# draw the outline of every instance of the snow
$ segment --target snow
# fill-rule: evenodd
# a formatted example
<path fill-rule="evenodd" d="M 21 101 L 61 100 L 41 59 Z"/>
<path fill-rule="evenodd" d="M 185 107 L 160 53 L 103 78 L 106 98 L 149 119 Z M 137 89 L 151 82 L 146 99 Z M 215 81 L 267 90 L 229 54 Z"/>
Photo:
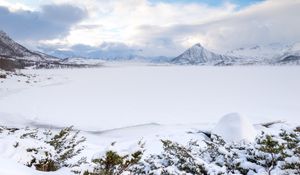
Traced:
<path fill-rule="evenodd" d="M 241 57 L 256 59 L 270 59 L 281 56 L 282 55 L 289 50 L 291 46 L 290 45 L 276 44 L 272 43 L 274 44 L 263 45 L 259 45 L 248 47 L 236 49 L 228 52 L 226 54 L 234 56 Z"/>
<path fill-rule="evenodd" d="M 19 117 L 21 121 L 33 122 L 46 125 L 65 126 L 73 125 L 78 128 L 89 131 L 95 131 L 118 128 L 147 123 L 172 124 L 216 123 L 220 117 L 229 112 L 238 112 L 248 117 L 252 123 L 262 123 L 276 120 L 291 121 L 299 123 L 300 106 L 299 99 L 300 80 L 298 76 L 300 72 L 300 67 L 212 67 L 158 66 L 116 66 L 90 69 L 27 70 L 25 73 L 37 74 L 41 82 L 37 83 L 16 82 L 17 78 L 5 80 L 1 85 L 0 110 L 1 115 Z M 46 77 L 51 77 L 50 81 Z M 22 86 L 22 91 L 18 88 Z"/>
<path fill-rule="evenodd" d="M 4 168 L 0 168 L 0 174 L 3 175 L 20 175 L 21 171 L 22 173 L 22 175 L 32 175 L 37 174 L 35 171 L 23 165 L 19 164 L 18 163 L 11 160 L 7 160 L 7 159 L 0 158 L 0 161 L 1 167 L 6 167 Z"/>
<path fill-rule="evenodd" d="M 250 123 L 246 117 L 242 116 L 237 113 L 231 113 L 222 117 L 215 127 L 212 131 L 212 133 L 213 133 L 220 136 L 227 142 L 231 142 L 246 141 L 250 142 L 254 141 L 257 134 L 257 132 L 253 126 L 254 125 Z"/>
<path fill-rule="evenodd" d="M 14 161 L 9 159 L 5 159 L 0 157 L 0 166 L 1 164 L 0 173 L 2 175 L 53 175 L 70 174 L 70 172 L 66 169 L 61 169 L 55 172 L 40 172 L 33 169 L 29 168 L 26 166 L 18 163 Z"/>
<path fill-rule="evenodd" d="M 299 124 L 300 105 L 298 101 L 300 97 L 300 80 L 298 76 L 300 72 L 300 67 L 208 67 L 186 66 L 161 66 L 129 65 L 110 64 L 99 68 L 85 69 L 26 70 L 20 72 L 28 76 L 10 76 L 6 79 L 1 79 L 0 88 L 0 124 L 12 127 L 23 127 L 27 126 L 43 128 L 51 128 L 55 130 L 59 127 L 74 125 L 78 129 L 82 130 L 81 134 L 87 138 L 86 148 L 83 153 L 89 160 L 96 155 L 102 155 L 104 151 L 110 149 L 111 142 L 117 142 L 112 150 L 117 150 L 123 153 L 134 149 L 137 142 L 141 140 L 145 143 L 146 155 L 153 153 L 160 153 L 162 145 L 160 143 L 160 139 L 169 139 L 185 145 L 189 140 L 196 140 L 201 141 L 207 137 L 200 132 L 211 131 L 222 134 L 225 139 L 234 141 L 243 139 L 251 141 L 256 130 L 263 130 L 258 127 L 253 128 L 252 124 L 281 120 L 295 124 Z M 30 174 L 34 175 L 47 174 L 51 175 L 62 174 L 72 174 L 64 168 L 56 172 L 46 173 L 39 172 L 17 163 L 22 157 L 23 152 L 13 149 L 14 137 L 10 135 L 6 137 L 0 136 L 0 175 Z M 278 131 L 286 125 L 277 125 L 271 127 L 269 132 Z M 224 116 L 216 126 L 216 124 L 223 115 L 233 111 L 239 112 L 243 115 L 233 114 Z M 23 148 L 36 142 L 24 143 Z M 248 117 L 248 121 L 243 116 Z"/>
<path fill-rule="evenodd" d="M 228 51 L 224 54 L 237 57 L 244 58 L 244 60 L 248 60 L 248 62 L 256 62 L 256 64 L 261 63 L 267 64 L 271 62 L 275 63 L 277 61 L 281 60 L 283 56 L 290 55 L 299 55 L 300 45 L 300 43 L 292 43 L 288 44 L 278 43 L 271 43 L 269 44 L 261 45 L 257 45 L 249 47 L 235 49 L 230 51 Z"/>

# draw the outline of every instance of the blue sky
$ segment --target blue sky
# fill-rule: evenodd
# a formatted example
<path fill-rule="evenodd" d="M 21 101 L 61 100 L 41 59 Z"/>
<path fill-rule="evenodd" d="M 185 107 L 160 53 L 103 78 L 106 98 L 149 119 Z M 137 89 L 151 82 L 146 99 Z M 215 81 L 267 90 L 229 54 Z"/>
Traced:
<path fill-rule="evenodd" d="M 225 3 L 233 3 L 241 7 L 243 7 L 259 2 L 264 1 L 262 0 L 152 0 L 150 1 L 155 3 L 158 2 L 176 3 L 197 3 L 206 4 L 210 6 L 220 6 Z"/>
<path fill-rule="evenodd" d="M 151 0 L 151 2 L 163 2 L 172 3 L 176 2 L 185 3 L 201 3 L 211 5 L 219 5 L 225 3 L 223 2 L 228 2 L 235 3 L 241 5 L 246 5 L 261 1 L 264 1 L 262 0 Z M 17 3 L 19 2 L 24 3 L 29 5 L 33 5 L 39 3 L 41 3 L 46 0 L 10 0 L 13 2 Z"/>
<path fill-rule="evenodd" d="M 300 14 L 300 0 L 294 0 L 125 0 L 85 0 L 0 0 L 0 29 L 6 32 L 14 39 L 30 48 L 51 51 L 64 50 L 71 51 L 75 49 L 92 53 L 101 52 L 105 53 L 138 54 L 145 56 L 175 56 L 196 43 L 200 43 L 208 49 L 219 51 L 223 51 L 255 45 L 274 43 L 292 43 L 300 41 L 300 23 L 296 22 Z"/>

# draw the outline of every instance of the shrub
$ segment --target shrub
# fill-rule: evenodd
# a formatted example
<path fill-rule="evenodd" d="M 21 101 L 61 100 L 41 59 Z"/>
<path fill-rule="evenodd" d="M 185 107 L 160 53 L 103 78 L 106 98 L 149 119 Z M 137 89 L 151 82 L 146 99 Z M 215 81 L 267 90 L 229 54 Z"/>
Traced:
<path fill-rule="evenodd" d="M 53 147 L 56 153 L 56 158 L 55 162 L 59 163 L 61 167 L 66 167 L 71 165 L 66 162 L 70 159 L 79 154 L 85 148 L 81 146 L 79 146 L 81 143 L 86 141 L 87 140 L 83 137 L 78 138 L 79 131 L 74 131 L 73 127 L 71 126 L 72 127 L 67 127 L 62 129 L 59 133 L 53 136 L 50 140 L 50 141 L 45 142 L 47 143 Z"/>
<path fill-rule="evenodd" d="M 94 167 L 92 172 L 86 171 L 85 170 L 84 175 L 119 175 L 127 171 L 130 171 L 130 168 L 137 164 L 141 159 L 143 155 L 144 149 L 144 144 L 140 142 L 138 143 L 139 149 L 131 153 L 123 155 L 121 155 L 115 151 L 111 150 L 106 151 L 104 156 L 98 158 L 92 159 L 92 163 L 94 164 Z M 112 147 L 114 144 L 113 142 Z"/>
<path fill-rule="evenodd" d="M 280 133 L 280 137 L 284 140 L 284 144 L 285 148 L 283 152 L 281 153 L 283 154 L 282 157 L 284 157 L 284 161 L 282 165 L 282 169 L 288 172 L 288 174 L 300 174 L 300 134 L 298 130 L 296 128 L 294 131 L 290 131 L 290 132 L 284 130 Z"/>
<path fill-rule="evenodd" d="M 1 71 L 0 73 L 0 78 L 5 79 L 7 78 L 7 75 L 5 74 L 1 74 Z"/>
<path fill-rule="evenodd" d="M 7 58 L 5 58 L 0 56 L 0 69 L 8 71 L 15 71 L 15 69 L 23 69 L 24 67 L 24 66 L 20 60 L 15 60 Z"/>
<path fill-rule="evenodd" d="M 162 141 L 163 146 L 163 150 L 161 154 L 154 154 L 149 156 L 139 163 L 132 172 L 135 172 L 132 174 L 145 174 L 158 175 L 163 174 L 167 175 L 196 174 L 261 174 L 266 173 L 270 175 L 273 174 L 300 174 L 300 157 L 299 144 L 300 140 L 299 133 L 296 131 L 288 132 L 283 130 L 280 134 L 274 135 L 264 133 L 264 132 L 259 135 L 254 143 L 238 142 L 240 143 L 225 143 L 223 139 L 213 134 L 210 139 L 204 141 L 205 145 L 201 145 L 194 141 L 190 141 L 186 146 L 168 140 Z"/>
<path fill-rule="evenodd" d="M 8 128 L 0 128 L 8 134 L 16 137 L 16 140 L 12 146 L 19 152 L 25 152 L 22 154 L 27 156 L 21 156 L 18 161 L 24 164 L 29 167 L 35 167 L 36 170 L 43 171 L 55 171 L 63 167 L 71 167 L 78 166 L 83 162 L 84 158 L 82 158 L 77 161 L 74 159 L 84 148 L 81 143 L 85 141 L 85 137 L 78 137 L 79 131 L 74 131 L 73 127 L 67 127 L 62 129 L 56 134 L 49 130 L 44 130 L 43 132 L 39 129 L 26 128 L 22 129 Z M 68 162 L 72 159 L 72 163 Z"/>
<path fill-rule="evenodd" d="M 151 155 L 139 164 L 134 170 L 134 174 L 167 174 L 177 175 L 186 174 L 218 174 L 225 173 L 224 166 L 224 161 L 228 153 L 224 148 L 225 142 L 219 137 L 214 135 L 211 139 L 206 141 L 206 146 L 200 146 L 197 141 L 191 141 L 185 146 L 169 140 L 162 140 L 163 150 L 161 154 L 155 155 Z"/>

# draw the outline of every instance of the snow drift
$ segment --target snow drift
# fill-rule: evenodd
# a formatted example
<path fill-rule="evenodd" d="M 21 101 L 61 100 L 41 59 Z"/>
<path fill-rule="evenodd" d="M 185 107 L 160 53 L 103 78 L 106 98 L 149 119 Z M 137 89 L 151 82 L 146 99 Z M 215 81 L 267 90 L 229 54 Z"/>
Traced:
<path fill-rule="evenodd" d="M 212 133 L 221 136 L 226 142 L 230 142 L 243 141 L 241 140 L 252 142 L 250 141 L 254 141 L 256 135 L 256 131 L 253 126 L 248 120 L 248 119 L 242 116 L 237 113 L 231 113 L 222 117 L 213 130 Z"/>

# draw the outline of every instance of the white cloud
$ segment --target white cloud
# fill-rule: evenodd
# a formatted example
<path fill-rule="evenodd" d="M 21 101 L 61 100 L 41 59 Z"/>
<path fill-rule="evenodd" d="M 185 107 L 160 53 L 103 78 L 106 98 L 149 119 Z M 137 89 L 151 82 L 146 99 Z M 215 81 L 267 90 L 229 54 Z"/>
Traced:
<path fill-rule="evenodd" d="M 142 43 L 150 43 L 154 47 L 161 44 L 164 45 L 163 41 L 167 41 L 165 53 L 167 54 L 174 55 L 178 54 L 184 50 L 184 48 L 191 46 L 197 42 L 201 42 L 205 46 L 213 50 L 222 51 L 239 47 L 260 44 L 267 44 L 276 42 L 283 43 L 287 43 L 300 42 L 300 23 L 298 22 L 300 14 L 300 1 L 292 0 L 271 0 L 253 5 L 238 11 L 233 11 L 230 13 L 208 21 L 203 23 L 203 22 L 187 24 L 181 24 L 169 26 L 142 26 L 136 37 L 140 39 Z"/>
<path fill-rule="evenodd" d="M 65 39 L 70 44 L 83 44 L 95 46 L 99 45 L 104 42 L 123 42 L 131 47 L 135 46 L 143 49 L 145 54 L 152 53 L 153 55 L 153 50 L 157 49 L 157 55 L 165 54 L 169 55 L 173 53 L 174 47 L 182 46 L 181 44 L 177 45 L 167 45 L 169 39 L 162 38 L 153 43 L 150 38 L 153 34 L 160 33 L 160 28 L 166 28 L 181 24 L 188 25 L 200 24 L 215 20 L 231 14 L 235 10 L 235 5 L 226 3 L 218 7 L 211 7 L 204 4 L 192 3 L 188 4 L 180 3 L 157 3 L 153 4 L 146 0 L 132 0 L 122 1 L 118 0 L 106 1 L 97 0 L 85 1 L 72 0 L 72 3 L 80 6 L 84 6 L 89 12 L 89 18 L 78 25 L 89 26 L 93 26 L 92 28 L 74 27 Z M 140 29 L 144 26 L 153 26 L 154 28 L 149 31 L 144 31 Z M 66 3 L 71 2 L 71 0 L 53 0 L 57 3 Z"/>
<path fill-rule="evenodd" d="M 300 1 L 296 0 L 267 0 L 238 10 L 234 4 L 226 3 L 219 6 L 208 6 L 204 4 L 194 3 L 151 3 L 147 0 L 91 0 L 87 1 L 77 0 L 49 0 L 42 3 L 68 4 L 68 3 L 86 10 L 88 12 L 88 16 L 80 22 L 73 25 L 67 35 L 59 38 L 43 39 L 36 41 L 44 44 L 55 45 L 62 47 L 66 47 L 78 44 L 90 45 L 96 47 L 106 42 L 114 43 L 123 43 L 132 48 L 142 49 L 144 55 L 169 55 L 174 56 L 178 54 L 188 47 L 198 42 L 211 49 L 216 50 L 223 50 L 250 45 L 277 42 L 282 42 L 287 43 L 300 41 L 300 23 L 298 22 L 300 14 Z"/>

